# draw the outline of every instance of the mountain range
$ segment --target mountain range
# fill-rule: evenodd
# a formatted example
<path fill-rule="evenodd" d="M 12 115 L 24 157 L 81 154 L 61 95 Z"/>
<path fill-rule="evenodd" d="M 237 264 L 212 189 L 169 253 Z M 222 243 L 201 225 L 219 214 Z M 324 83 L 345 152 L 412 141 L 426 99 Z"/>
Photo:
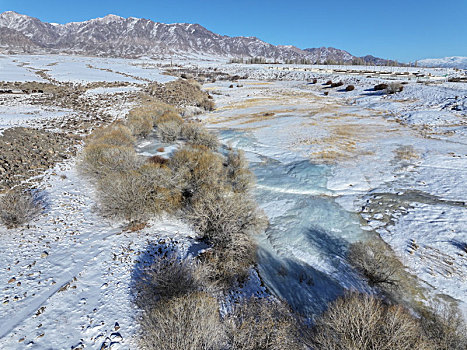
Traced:
<path fill-rule="evenodd" d="M 437 58 L 425 59 L 417 61 L 418 66 L 432 67 L 451 68 L 467 69 L 467 57 L 453 56 L 454 57 Z"/>
<path fill-rule="evenodd" d="M 36 18 L 10 11 L 0 13 L 0 53 L 59 53 L 128 58 L 143 57 L 199 57 L 212 56 L 224 58 L 246 58 L 261 57 L 270 60 L 284 61 L 289 60 L 306 60 L 312 63 L 339 63 L 386 64 L 395 62 L 371 56 L 356 57 L 346 51 L 330 47 L 302 49 L 292 46 L 276 46 L 263 41 L 255 37 L 232 37 L 216 34 L 198 24 L 179 23 L 171 24 L 158 23 L 147 19 L 131 17 L 127 18 L 111 15 L 82 22 L 73 22 L 65 24 L 45 23 Z"/>

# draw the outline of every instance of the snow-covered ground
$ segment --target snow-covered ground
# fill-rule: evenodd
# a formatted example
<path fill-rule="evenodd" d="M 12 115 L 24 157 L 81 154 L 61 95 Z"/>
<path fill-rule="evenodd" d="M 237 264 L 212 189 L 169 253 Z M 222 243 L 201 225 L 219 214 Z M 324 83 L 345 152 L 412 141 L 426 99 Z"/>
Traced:
<path fill-rule="evenodd" d="M 15 230 L 0 229 L 2 251 L 0 255 L 0 279 L 2 286 L 0 297 L 2 304 L 0 308 L 0 349 L 12 349 L 29 347 L 39 349 L 69 349 L 74 346 L 98 349 L 104 344 L 114 343 L 111 349 L 135 347 L 133 337 L 136 331 L 135 308 L 131 300 L 130 288 L 132 277 L 142 260 L 154 253 L 150 248 L 162 240 L 178 240 L 182 245 L 192 233 L 186 225 L 169 219 L 160 218 L 151 222 L 147 228 L 138 232 L 127 232 L 119 225 L 104 221 L 95 211 L 95 197 L 91 185 L 77 173 L 75 163 L 70 161 L 49 171 L 41 186 L 47 207 L 46 212 L 26 228 Z"/>
<path fill-rule="evenodd" d="M 60 55 L 15 55 L 13 56 L 0 56 L 0 81 L 45 81 L 34 73 L 38 71 L 43 71 L 52 78 L 62 82 L 86 83 L 87 82 L 112 82 L 116 81 L 127 82 L 134 82 L 157 81 L 161 83 L 174 80 L 172 76 L 164 75 L 153 60 L 136 59 L 134 60 L 123 59 L 91 57 Z"/>
<path fill-rule="evenodd" d="M 346 288 L 372 291 L 345 261 L 349 243 L 370 238 L 376 231 L 389 243 L 411 273 L 417 276 L 427 296 L 450 296 L 467 311 L 467 252 L 463 251 L 467 238 L 467 143 L 466 138 L 467 84 L 411 79 L 402 92 L 390 96 L 371 90 L 375 84 L 396 78 L 320 71 L 282 70 L 264 65 L 236 65 L 199 60 L 181 64 L 215 68 L 233 74 L 247 74 L 252 78 L 234 83 L 223 81 L 203 85 L 214 97 L 218 109 L 201 117 L 210 128 L 217 131 L 222 142 L 244 150 L 258 179 L 254 192 L 257 200 L 270 219 L 270 229 L 257 238 L 259 246 L 259 273 L 269 289 L 305 311 L 315 313 Z M 194 235 L 186 225 L 169 218 L 155 219 L 141 232 L 126 232 L 121 224 L 102 220 L 95 211 L 95 199 L 92 187 L 76 170 L 75 160 L 69 160 L 49 171 L 40 184 L 46 199 L 47 211 L 27 227 L 10 231 L 0 226 L 0 297 L 0 348 L 68 349 L 72 347 L 100 348 L 104 344 L 123 349 L 136 348 L 136 310 L 131 301 L 132 276 L 160 240 L 177 241 L 182 250 L 188 251 Z M 0 80 L 17 80 L 37 69 L 49 69 L 48 75 L 62 81 L 125 81 L 142 83 L 147 79 L 172 79 L 157 69 L 157 62 L 48 55 L 44 56 L 10 56 L 7 71 L 0 71 Z M 39 115 L 43 118 L 60 118 L 66 111 L 25 104 L 19 98 L 16 103 L 0 106 L 0 124 L 5 127 L 24 124 Z M 93 98 L 110 93 L 132 93 L 134 87 L 93 89 L 86 93 Z M 322 84 L 329 79 L 355 85 L 353 92 L 326 88 Z M 160 144 L 141 143 L 140 152 L 149 155 Z M 443 76 L 442 71 L 427 70 L 426 74 Z M 308 84 L 310 78 L 318 78 L 318 84 Z M 113 110 L 115 117 L 127 111 Z M 174 147 L 165 147 L 169 154 Z"/>

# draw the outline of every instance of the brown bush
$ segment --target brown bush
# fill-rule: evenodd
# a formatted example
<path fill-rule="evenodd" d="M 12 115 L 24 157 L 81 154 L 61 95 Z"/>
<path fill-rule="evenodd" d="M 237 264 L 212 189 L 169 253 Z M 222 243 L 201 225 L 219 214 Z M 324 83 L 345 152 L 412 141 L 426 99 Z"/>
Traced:
<path fill-rule="evenodd" d="M 0 222 L 9 229 L 18 227 L 24 225 L 38 215 L 43 209 L 43 203 L 29 191 L 25 191 L 20 189 L 15 189 L 7 192 L 7 193 L 0 197 Z"/>
<path fill-rule="evenodd" d="M 325 84 L 325 85 L 329 85 L 333 84 L 332 81 L 333 80 L 328 80 Z"/>
<path fill-rule="evenodd" d="M 138 173 L 145 178 L 145 180 L 149 185 L 148 189 L 149 191 L 149 208 L 155 215 L 163 211 L 170 213 L 180 208 L 182 199 L 182 190 L 177 181 L 176 176 L 169 167 L 159 164 L 146 164 L 138 169 Z"/>
<path fill-rule="evenodd" d="M 198 107 L 199 107 L 207 111 L 213 111 L 215 108 L 215 104 L 213 100 L 212 96 L 208 95 L 207 98 L 198 103 Z"/>
<path fill-rule="evenodd" d="M 172 106 L 161 101 L 153 98 L 147 95 L 143 95 L 141 98 L 140 105 L 137 107 L 130 110 L 129 115 L 132 115 L 144 117 L 152 117 L 154 125 L 157 121 L 157 119 L 166 113 L 176 113 L 177 115 L 176 109 Z"/>
<path fill-rule="evenodd" d="M 228 180 L 232 186 L 233 192 L 240 192 L 244 193 L 248 191 L 252 186 L 254 182 L 254 177 L 252 173 L 249 169 L 247 160 L 245 158 L 243 151 L 239 150 L 230 150 L 228 154 L 226 164 L 227 176 Z"/>
<path fill-rule="evenodd" d="M 216 136 L 208 131 L 200 125 L 196 123 L 185 123 L 182 127 L 181 135 L 188 143 L 193 145 L 204 146 L 212 150 L 216 150 L 219 146 L 219 142 Z"/>
<path fill-rule="evenodd" d="M 264 229 L 267 223 L 264 218 L 264 216 L 258 209 L 255 202 L 244 195 L 229 193 L 217 188 L 209 187 L 195 194 L 187 211 L 186 216 L 196 230 L 202 233 L 203 237 L 216 247 L 226 248 L 238 234 L 254 234 Z"/>
<path fill-rule="evenodd" d="M 172 183 L 172 175 L 170 169 L 166 167 L 161 167 L 156 164 L 146 164 L 136 171 L 127 172 L 111 173 L 99 180 L 98 185 L 98 197 L 99 209 L 102 215 L 106 217 L 125 220 L 132 224 L 146 221 L 152 216 L 159 214 L 164 211 L 169 212 L 175 210 L 179 207 L 181 199 L 181 194 L 178 190 Z"/>
<path fill-rule="evenodd" d="M 314 328 L 305 338 L 309 344 L 316 350 L 425 350 L 432 349 L 423 336 L 419 322 L 407 311 L 399 306 L 387 306 L 374 297 L 366 295 L 351 294 L 338 299 L 329 305 L 328 310 L 321 315 L 317 320 Z"/>
<path fill-rule="evenodd" d="M 203 187 L 212 188 L 222 188 L 225 181 L 225 172 L 222 159 L 219 155 L 215 154 L 205 147 L 201 146 L 185 146 L 178 150 L 170 159 L 169 166 L 178 177 L 181 185 L 184 189 L 185 194 L 188 196 L 198 191 Z"/>
<path fill-rule="evenodd" d="M 329 92 L 327 91 L 325 91 L 324 94 L 326 96 L 328 96 Z"/>
<path fill-rule="evenodd" d="M 151 216 L 152 212 L 149 207 L 149 200 L 150 184 L 141 176 L 135 171 L 131 172 L 111 173 L 99 180 L 98 185 L 98 194 L 97 192 L 100 213 L 105 217 L 125 220 L 132 224 L 135 223 L 145 222 Z"/>
<path fill-rule="evenodd" d="M 421 319 L 422 326 L 425 334 L 434 346 L 434 349 L 439 350 L 462 350 L 467 349 L 467 325 L 461 313 L 455 305 L 441 304 L 434 305 L 434 312 L 426 312 Z"/>
<path fill-rule="evenodd" d="M 135 286 L 136 293 L 136 304 L 142 309 L 149 312 L 162 299 L 169 299 L 174 297 L 178 297 L 198 291 L 202 290 L 202 283 L 201 276 L 197 272 L 197 266 L 194 261 L 187 259 L 182 259 L 175 253 L 169 253 L 168 255 L 156 256 L 154 262 L 142 271 Z"/>
<path fill-rule="evenodd" d="M 397 259 L 385 246 L 383 242 L 373 241 L 368 242 L 359 242 L 352 244 L 349 250 L 348 258 L 352 265 L 354 266 L 367 278 L 370 285 L 389 287 L 399 284 L 398 273 L 404 267 Z"/>
<path fill-rule="evenodd" d="M 198 350 L 202 349 L 209 350 L 213 350 L 222 349 L 225 345 L 226 337 L 224 327 L 220 321 L 219 306 L 216 299 L 203 292 L 199 292 L 161 301 L 151 310 L 142 314 L 141 323 L 142 334 L 140 340 L 141 349 L 179 350 Z"/>
<path fill-rule="evenodd" d="M 143 162 L 143 161 L 136 153 L 133 147 L 117 146 L 112 146 L 105 144 L 96 144 L 92 143 L 83 149 L 80 166 L 81 170 L 85 173 L 92 176 L 101 177 L 107 174 L 115 172 L 123 172 L 137 169 Z"/>
<path fill-rule="evenodd" d="M 343 86 L 343 82 L 339 81 L 340 82 L 334 83 L 331 84 L 331 88 L 333 88 Z"/>
<path fill-rule="evenodd" d="M 397 83 L 393 82 L 395 83 L 390 83 L 385 90 L 387 94 L 392 94 L 403 91 L 403 85 L 399 83 Z"/>
<path fill-rule="evenodd" d="M 154 122 L 152 117 L 148 115 L 144 116 L 145 115 L 129 114 L 126 123 L 127 127 L 131 130 L 132 134 L 138 137 L 145 137 L 149 135 L 153 130 L 154 126 Z"/>
<path fill-rule="evenodd" d="M 278 301 L 266 299 L 260 299 L 252 297 L 234 306 L 232 314 L 227 317 L 227 322 L 229 341 L 232 349 L 245 350 L 264 350 L 303 349 L 303 345 L 300 344 L 298 323 L 292 313 L 286 305 Z"/>
<path fill-rule="evenodd" d="M 344 89 L 348 92 L 353 91 L 355 89 L 354 85 L 349 85 Z"/>
<path fill-rule="evenodd" d="M 170 121 L 158 124 L 156 132 L 156 134 L 158 138 L 161 142 L 168 143 L 172 143 L 174 142 L 181 137 L 182 131 L 182 125 L 176 122 L 173 122 Z"/>
<path fill-rule="evenodd" d="M 115 123 L 105 127 L 103 127 L 93 130 L 92 134 L 85 140 L 88 145 L 92 143 L 97 144 L 104 144 L 112 146 L 123 146 L 130 147 L 134 146 L 136 140 L 133 135 L 130 129 L 124 125 L 120 123 Z"/>
<path fill-rule="evenodd" d="M 162 157 L 158 155 L 156 155 L 149 157 L 147 160 L 148 163 L 154 164 L 167 165 L 169 161 L 167 158 Z"/>
<path fill-rule="evenodd" d="M 374 90 L 377 91 L 384 90 L 388 88 L 388 85 L 383 83 L 379 84 L 374 86 Z"/>
<path fill-rule="evenodd" d="M 155 124 L 157 125 L 168 122 L 171 122 L 179 124 L 183 124 L 183 118 L 177 113 L 173 111 L 169 111 L 162 114 L 162 115 L 155 120 Z"/>
<path fill-rule="evenodd" d="M 203 256 L 204 261 L 212 267 L 211 281 L 217 281 L 226 288 L 230 288 L 235 281 L 241 282 L 245 280 L 252 265 L 256 263 L 256 247 L 250 235 L 257 233 L 266 228 L 267 221 L 262 212 L 258 210 L 255 202 L 243 195 L 230 193 L 225 190 L 208 187 L 203 189 L 195 194 L 185 212 L 185 216 L 208 243 L 212 245 L 213 249 Z"/>
<path fill-rule="evenodd" d="M 203 254 L 201 260 L 207 271 L 205 276 L 206 284 L 225 291 L 229 290 L 237 283 L 244 283 L 247 279 L 251 269 L 257 261 L 256 250 L 256 245 L 248 235 L 244 234 L 239 234 L 234 237 L 222 248 L 214 248 Z"/>
<path fill-rule="evenodd" d="M 158 149 L 157 147 L 157 152 L 164 152 L 165 150 L 165 148 L 163 147 L 159 147 Z"/>
<path fill-rule="evenodd" d="M 313 84 L 316 84 L 318 82 L 317 78 L 314 78 L 312 81 Z"/>

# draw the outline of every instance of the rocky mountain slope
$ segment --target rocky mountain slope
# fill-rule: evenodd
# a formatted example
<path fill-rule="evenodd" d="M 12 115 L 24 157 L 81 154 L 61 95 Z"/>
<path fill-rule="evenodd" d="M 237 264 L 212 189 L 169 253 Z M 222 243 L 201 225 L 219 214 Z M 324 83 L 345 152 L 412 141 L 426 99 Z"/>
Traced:
<path fill-rule="evenodd" d="M 272 60 L 295 60 L 306 59 L 313 63 L 334 62 L 366 62 L 366 58 L 358 58 L 345 51 L 333 48 L 315 48 L 303 50 L 292 46 L 276 46 L 265 42 L 255 37 L 232 37 L 216 34 L 197 24 L 178 23 L 172 24 L 157 23 L 147 19 L 131 17 L 127 18 L 111 15 L 82 22 L 75 22 L 64 24 L 52 24 L 43 22 L 36 18 L 9 11 L 0 14 L 0 51 L 8 53 L 24 52 L 39 53 L 63 53 L 118 57 L 137 57 L 144 56 L 157 57 L 206 55 L 222 57 L 262 57 Z"/>

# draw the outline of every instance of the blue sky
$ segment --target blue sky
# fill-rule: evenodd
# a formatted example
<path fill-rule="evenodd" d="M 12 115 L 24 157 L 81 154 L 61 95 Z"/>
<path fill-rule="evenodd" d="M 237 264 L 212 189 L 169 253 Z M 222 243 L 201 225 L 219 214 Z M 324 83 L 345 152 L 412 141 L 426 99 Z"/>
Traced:
<path fill-rule="evenodd" d="M 405 62 L 423 58 L 435 58 L 447 56 L 467 56 L 467 0 L 345 0 L 270 0 L 266 1 L 242 0 L 217 1 L 207 0 L 69 0 L 0 0 L 0 12 L 11 10 L 39 18 L 43 21 L 62 23 L 73 21 L 80 21 L 103 16 L 110 13 L 126 17 L 142 17 L 165 23 L 183 22 L 198 23 L 217 33 L 232 36 L 255 36 L 270 43 L 283 45 L 290 44 L 301 48 L 327 46 L 344 49 L 357 56 L 368 54 L 380 57 L 396 59 Z"/>

